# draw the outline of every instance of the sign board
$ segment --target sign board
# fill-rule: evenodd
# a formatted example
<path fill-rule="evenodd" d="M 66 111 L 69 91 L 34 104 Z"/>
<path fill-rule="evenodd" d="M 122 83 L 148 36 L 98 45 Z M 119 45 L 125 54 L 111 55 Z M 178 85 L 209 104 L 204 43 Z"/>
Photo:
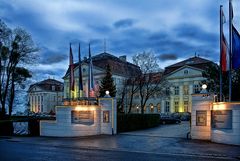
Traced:
<path fill-rule="evenodd" d="M 103 123 L 109 123 L 110 122 L 109 115 L 109 111 L 103 111 Z"/>
<path fill-rule="evenodd" d="M 232 129 L 232 110 L 214 110 L 216 111 L 212 111 L 212 128 L 223 129 Z"/>
<path fill-rule="evenodd" d="M 199 111 L 197 109 L 196 114 L 196 126 L 207 126 L 207 111 L 203 110 Z"/>
<path fill-rule="evenodd" d="M 71 111 L 71 122 L 77 124 L 91 125 L 94 124 L 94 111 Z"/>

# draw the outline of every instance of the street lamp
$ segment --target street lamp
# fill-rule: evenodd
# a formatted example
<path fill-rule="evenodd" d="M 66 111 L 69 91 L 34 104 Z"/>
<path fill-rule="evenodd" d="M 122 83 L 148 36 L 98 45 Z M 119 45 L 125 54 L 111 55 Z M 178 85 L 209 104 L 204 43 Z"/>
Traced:
<path fill-rule="evenodd" d="M 202 94 L 206 94 L 207 92 L 207 86 L 208 85 L 204 84 L 202 85 L 202 89 L 200 93 Z"/>

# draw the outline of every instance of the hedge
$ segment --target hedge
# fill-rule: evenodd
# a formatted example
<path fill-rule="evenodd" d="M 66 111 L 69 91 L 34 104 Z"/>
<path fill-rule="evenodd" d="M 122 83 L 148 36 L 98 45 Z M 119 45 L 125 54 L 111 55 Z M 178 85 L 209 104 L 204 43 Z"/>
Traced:
<path fill-rule="evenodd" d="M 158 126 L 159 125 L 160 115 L 158 114 L 123 114 L 119 113 L 117 116 L 117 132 L 124 132 L 137 130 L 149 128 Z"/>

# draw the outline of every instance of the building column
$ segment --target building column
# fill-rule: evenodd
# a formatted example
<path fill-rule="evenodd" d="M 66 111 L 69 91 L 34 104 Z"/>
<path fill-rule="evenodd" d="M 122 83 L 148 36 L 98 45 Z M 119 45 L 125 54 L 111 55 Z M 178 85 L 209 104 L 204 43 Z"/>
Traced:
<path fill-rule="evenodd" d="M 164 113 L 165 113 L 165 103 L 164 105 L 165 101 L 163 99 L 161 102 L 161 111 L 159 112 Z"/>
<path fill-rule="evenodd" d="M 179 86 L 179 112 L 184 112 L 183 98 L 183 85 Z"/>

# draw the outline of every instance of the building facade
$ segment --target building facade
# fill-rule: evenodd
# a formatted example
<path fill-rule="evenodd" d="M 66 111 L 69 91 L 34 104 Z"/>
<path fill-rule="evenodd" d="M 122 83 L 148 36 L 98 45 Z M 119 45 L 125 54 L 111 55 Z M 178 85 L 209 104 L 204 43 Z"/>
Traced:
<path fill-rule="evenodd" d="M 64 104 L 63 103 L 63 87 L 64 87 L 62 82 L 52 79 L 47 79 L 40 82 L 30 85 L 30 87 L 28 91 L 28 97 L 29 101 L 30 111 L 35 112 L 42 112 L 44 113 L 55 112 L 55 106 Z"/>
<path fill-rule="evenodd" d="M 210 65 L 215 63 L 208 60 L 195 56 L 195 57 L 190 58 L 172 65 L 166 67 L 163 73 L 162 79 L 166 79 L 167 83 L 168 84 L 164 84 L 163 90 L 165 94 L 160 95 L 157 93 L 152 96 L 148 100 L 144 109 L 145 113 L 163 113 L 186 112 L 190 112 L 192 105 L 192 99 L 191 94 L 195 93 L 199 93 L 201 90 L 202 83 L 205 79 L 202 74 Z M 140 97 L 137 92 L 134 97 L 134 102 L 132 112 L 140 112 L 140 104 L 139 106 Z"/>
<path fill-rule="evenodd" d="M 102 53 L 92 57 L 93 69 L 94 84 L 95 92 L 95 96 L 98 97 L 99 86 L 101 85 L 101 80 L 105 77 L 106 73 L 106 68 L 107 64 L 109 64 L 111 69 L 113 80 L 114 78 L 114 84 L 115 82 L 117 92 L 116 97 L 120 97 L 122 89 L 123 89 L 124 81 L 130 77 L 131 77 L 141 72 L 139 67 L 133 64 L 126 61 L 126 56 L 117 57 L 112 55 L 108 53 Z M 79 69 L 79 64 L 75 62 L 74 67 L 74 90 L 70 95 L 69 80 L 69 68 L 67 71 L 64 77 L 63 76 L 64 82 L 64 98 L 67 99 L 69 98 L 74 99 L 78 99 L 79 97 L 79 75 L 78 77 Z M 83 90 L 83 97 L 88 97 L 88 89 L 89 63 L 89 59 L 85 58 L 84 59 L 81 63 L 82 76 Z"/>

